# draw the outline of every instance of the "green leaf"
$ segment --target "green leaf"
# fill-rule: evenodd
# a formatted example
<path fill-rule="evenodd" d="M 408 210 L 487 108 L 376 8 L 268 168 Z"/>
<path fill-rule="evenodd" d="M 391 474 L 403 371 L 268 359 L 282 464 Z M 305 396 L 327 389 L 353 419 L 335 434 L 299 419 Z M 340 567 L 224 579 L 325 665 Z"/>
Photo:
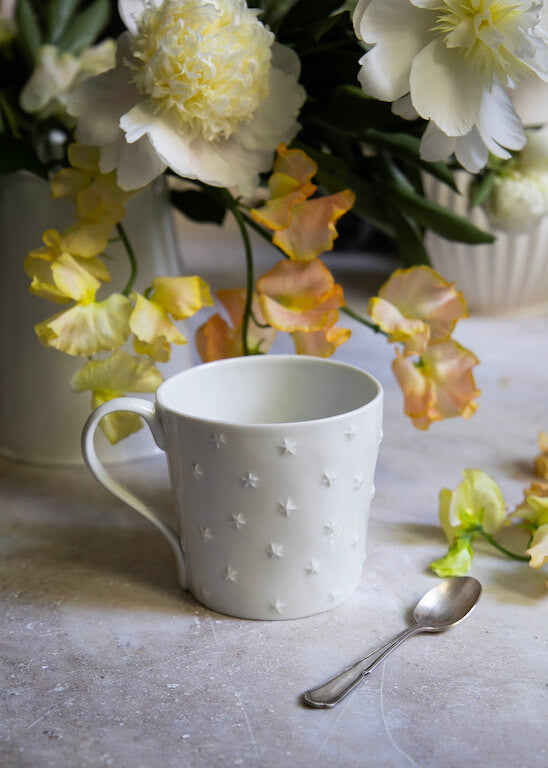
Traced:
<path fill-rule="evenodd" d="M 264 1 L 256 4 L 263 8 L 263 13 L 261 17 L 261 21 L 275 32 L 277 31 L 286 14 L 290 11 L 291 8 L 298 0 L 262 0 Z"/>
<path fill-rule="evenodd" d="M 94 2 L 85 9 L 74 17 L 65 30 L 59 41 L 59 47 L 63 50 L 77 55 L 95 42 L 104 28 L 108 25 L 110 18 L 111 8 L 109 0 L 94 0 Z"/>
<path fill-rule="evenodd" d="M 498 175 L 494 172 L 489 172 L 489 171 L 480 177 L 479 181 L 474 183 L 471 188 L 471 193 L 469 206 L 472 208 L 484 202 L 491 192 L 495 180 Z"/>
<path fill-rule="evenodd" d="M 341 7 L 343 0 L 315 0 L 313 3 L 308 0 L 296 0 L 283 19 L 283 25 L 284 29 L 304 27 L 309 25 L 317 21 L 322 20 Z"/>
<path fill-rule="evenodd" d="M 18 37 L 21 48 L 29 64 L 33 67 L 37 59 L 39 50 L 42 43 L 42 36 L 37 16 L 30 0 L 17 0 L 15 8 L 15 19 L 19 35 Z"/>
<path fill-rule="evenodd" d="M 496 239 L 493 235 L 480 229 L 464 218 L 438 204 L 419 195 L 411 188 L 394 182 L 388 185 L 382 185 L 382 194 L 385 198 L 387 205 L 395 206 L 398 210 L 411 216 L 421 225 L 432 230 L 446 239 L 473 244 L 490 243 Z"/>
<path fill-rule="evenodd" d="M 227 209 L 217 196 L 206 191 L 194 190 L 173 190 L 170 195 L 170 199 L 173 205 L 182 213 L 190 219 L 197 222 L 213 223 L 219 225 L 223 224 Z"/>
<path fill-rule="evenodd" d="M 344 133 L 354 135 L 371 128 L 377 128 L 397 121 L 390 108 L 389 103 L 376 100 L 368 96 L 357 86 L 345 85 L 336 89 L 331 97 L 320 103 L 315 109 L 313 105 L 310 111 L 310 118 L 316 122 L 323 123 Z"/>
<path fill-rule="evenodd" d="M 52 44 L 56 44 L 63 34 L 68 24 L 72 18 L 81 0 L 51 0 L 47 10 L 47 41 Z"/>
<path fill-rule="evenodd" d="M 46 170 L 33 151 L 25 142 L 8 135 L 2 134 L 0 137 L 0 174 L 7 174 L 15 172 L 19 170 L 27 170 L 47 180 L 47 175 Z"/>
<path fill-rule="evenodd" d="M 423 242 L 423 232 L 414 220 L 399 214 L 394 219 L 393 230 L 399 256 L 402 261 L 406 266 L 429 265 L 429 257 Z"/>
<path fill-rule="evenodd" d="M 455 191 L 458 191 L 453 175 L 447 165 L 441 162 L 434 163 L 423 160 L 420 156 L 420 138 L 407 133 L 389 133 L 374 129 L 368 129 L 362 135 L 365 140 L 373 146 L 387 150 L 396 156 L 427 172 L 446 184 Z"/>

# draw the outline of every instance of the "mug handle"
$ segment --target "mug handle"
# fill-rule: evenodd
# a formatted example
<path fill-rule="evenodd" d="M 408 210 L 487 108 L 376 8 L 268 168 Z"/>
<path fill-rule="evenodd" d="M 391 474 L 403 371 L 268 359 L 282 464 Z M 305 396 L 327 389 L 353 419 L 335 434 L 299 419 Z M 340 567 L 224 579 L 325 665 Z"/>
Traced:
<path fill-rule="evenodd" d="M 157 446 L 165 451 L 165 440 L 164 431 L 155 405 L 141 398 L 127 397 L 119 397 L 106 402 L 93 411 L 86 423 L 83 430 L 81 442 L 82 453 L 87 466 L 98 482 L 115 496 L 127 504 L 154 524 L 164 535 L 168 540 L 175 554 L 179 580 L 182 587 L 186 589 L 186 581 L 184 557 L 178 535 L 175 530 L 162 521 L 152 509 L 123 485 L 113 478 L 111 474 L 107 471 L 97 455 L 94 444 L 94 435 L 97 427 L 102 418 L 109 414 L 122 411 L 135 413 L 143 419 L 150 429 Z"/>

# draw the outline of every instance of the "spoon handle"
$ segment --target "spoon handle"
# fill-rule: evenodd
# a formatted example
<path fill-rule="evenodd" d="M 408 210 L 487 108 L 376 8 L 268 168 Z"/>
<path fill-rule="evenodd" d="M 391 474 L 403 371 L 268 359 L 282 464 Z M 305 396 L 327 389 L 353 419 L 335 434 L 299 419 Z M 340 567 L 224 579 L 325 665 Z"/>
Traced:
<path fill-rule="evenodd" d="M 344 698 L 395 649 L 411 636 L 425 629 L 420 624 L 415 624 L 401 632 L 386 643 L 376 648 L 360 659 L 318 687 L 310 689 L 304 693 L 304 701 L 311 706 L 321 708 L 329 708 L 334 706 Z M 372 656 L 376 657 L 370 662 Z"/>

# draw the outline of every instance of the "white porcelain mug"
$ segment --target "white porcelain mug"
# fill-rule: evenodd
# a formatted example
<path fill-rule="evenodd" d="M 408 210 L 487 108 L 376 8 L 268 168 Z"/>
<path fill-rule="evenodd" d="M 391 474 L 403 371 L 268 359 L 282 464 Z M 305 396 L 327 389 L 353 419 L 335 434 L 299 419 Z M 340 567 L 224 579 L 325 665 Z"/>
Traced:
<path fill-rule="evenodd" d="M 88 467 L 102 485 L 154 523 L 170 541 L 177 559 L 180 581 L 202 604 L 216 611 L 238 617 L 263 620 L 299 618 L 333 608 L 354 593 L 361 577 L 370 502 L 374 492 L 373 477 L 382 431 L 382 387 L 372 376 L 353 366 L 329 360 L 293 355 L 272 355 L 235 358 L 197 366 L 167 379 L 157 390 L 155 405 L 139 398 L 118 398 L 101 405 L 89 418 L 82 436 L 82 451 Z M 147 422 L 158 445 L 166 451 L 178 522 L 178 533 L 163 522 L 154 511 L 113 478 L 103 467 L 94 449 L 93 436 L 102 417 L 117 410 L 137 413 Z"/>

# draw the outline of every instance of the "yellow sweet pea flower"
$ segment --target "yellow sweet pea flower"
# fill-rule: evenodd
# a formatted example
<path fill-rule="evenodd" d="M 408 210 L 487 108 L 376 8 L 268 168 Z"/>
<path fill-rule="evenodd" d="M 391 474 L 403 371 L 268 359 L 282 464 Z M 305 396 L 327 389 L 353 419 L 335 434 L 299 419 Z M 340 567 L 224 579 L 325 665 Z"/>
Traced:
<path fill-rule="evenodd" d="M 463 470 L 463 480 L 451 494 L 450 499 L 440 497 L 440 518 L 443 529 L 447 533 L 449 528 L 455 529 L 477 525 L 481 525 L 486 532 L 491 535 L 497 532 L 503 526 L 506 517 L 505 510 L 505 502 L 500 488 L 494 479 L 482 470 L 474 469 Z"/>
<path fill-rule="evenodd" d="M 177 328 L 162 305 L 155 301 L 147 299 L 138 294 L 133 294 L 132 298 L 135 302 L 135 307 L 132 312 L 129 321 L 130 328 L 137 340 L 134 344 L 134 350 L 140 354 L 148 354 L 152 359 L 165 363 L 170 358 L 170 343 L 181 345 L 187 343 L 186 339 Z"/>
<path fill-rule="evenodd" d="M 24 268 L 26 272 L 33 280 L 29 290 L 34 294 L 58 303 L 67 303 L 71 298 L 64 293 L 55 282 L 52 270 L 53 266 L 62 255 L 71 256 L 78 266 L 89 273 L 100 282 L 109 282 L 111 278 L 106 265 L 99 259 L 94 257 L 86 259 L 69 254 L 65 247 L 62 237 L 59 232 L 53 229 L 48 229 L 43 236 L 44 246 L 29 252 L 24 260 Z"/>
<path fill-rule="evenodd" d="M 125 343 L 130 334 L 129 319 L 133 310 L 131 302 L 123 294 L 115 293 L 103 302 L 78 303 L 71 308 L 50 318 L 35 326 L 35 331 L 44 346 L 54 348 L 75 356 L 92 356 L 99 352 L 116 349 Z"/>
<path fill-rule="evenodd" d="M 152 282 L 152 288 L 151 299 L 158 303 L 176 320 L 182 320 L 193 315 L 205 306 L 212 306 L 213 302 L 208 285 L 200 276 L 180 276 L 178 277 L 157 277 Z"/>
<path fill-rule="evenodd" d="M 533 535 L 529 548 L 526 550 L 526 554 L 530 556 L 529 566 L 533 568 L 538 569 L 548 561 L 548 524 L 544 524 L 537 528 Z"/>
<path fill-rule="evenodd" d="M 105 359 L 88 362 L 72 376 L 71 387 L 74 392 L 92 391 L 92 408 L 96 408 L 101 404 L 116 397 L 122 396 L 126 393 L 155 392 L 163 379 L 162 375 L 150 360 L 135 357 L 123 350 L 117 350 Z M 107 415 L 101 421 L 100 426 L 111 443 L 115 443 L 140 429 L 143 425 L 140 417 L 136 414 L 120 412 Z"/>
<path fill-rule="evenodd" d="M 149 355 L 153 359 L 165 363 L 170 358 L 170 344 L 185 344 L 187 341 L 169 317 L 170 314 L 176 321 L 190 317 L 203 307 L 213 304 L 208 285 L 200 278 L 195 276 L 190 277 L 157 277 L 152 282 L 152 290 L 148 299 L 136 293 L 132 297 L 135 302 L 135 308 L 130 319 L 130 327 L 136 338 L 134 348 L 137 353 Z"/>

